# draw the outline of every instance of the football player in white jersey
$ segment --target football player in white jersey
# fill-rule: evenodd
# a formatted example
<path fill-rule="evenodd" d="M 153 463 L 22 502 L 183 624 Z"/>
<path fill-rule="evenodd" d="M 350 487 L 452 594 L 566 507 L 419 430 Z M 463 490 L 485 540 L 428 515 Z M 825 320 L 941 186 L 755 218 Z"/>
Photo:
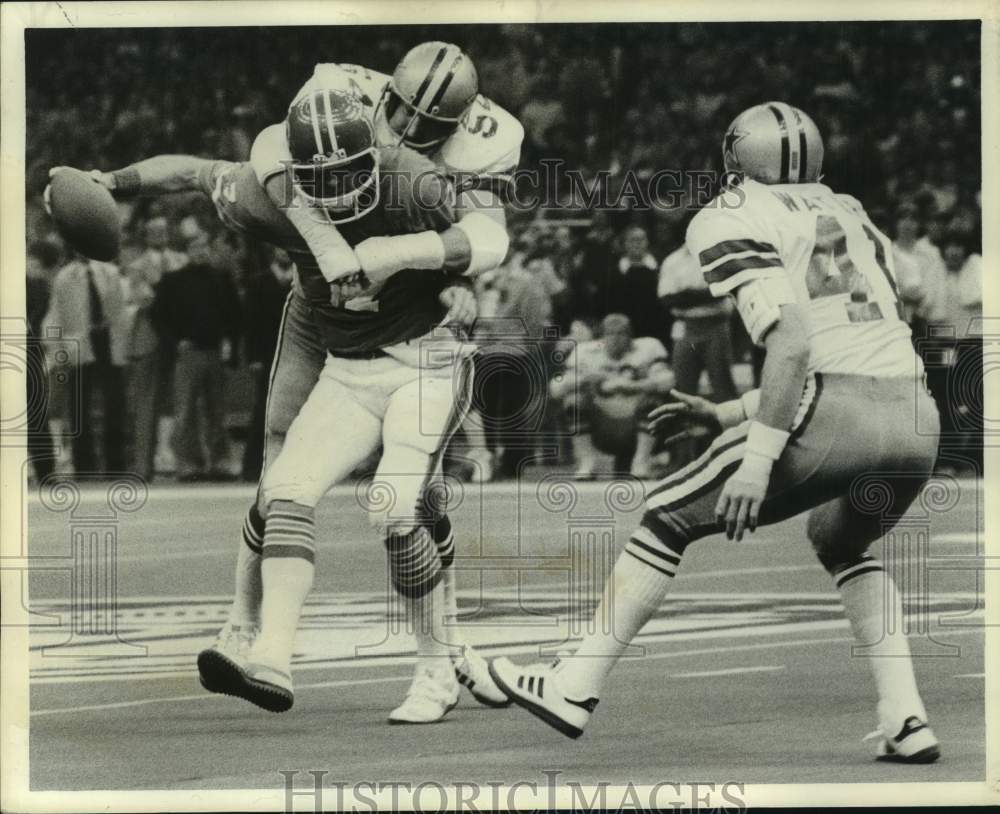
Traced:
<path fill-rule="evenodd" d="M 574 654 L 554 665 L 521 668 L 502 658 L 490 663 L 492 677 L 513 700 L 570 737 L 578 737 L 598 702 L 602 683 L 626 647 L 659 606 L 690 542 L 722 531 L 735 541 L 758 528 L 810 510 L 807 536 L 838 588 L 857 644 L 869 655 L 878 695 L 877 757 L 922 764 L 936 760 L 940 751 L 916 685 L 907 641 L 900 626 L 886 627 L 885 607 L 902 619 L 901 599 L 890 576 L 867 550 L 911 504 L 933 470 L 939 431 L 938 413 L 923 381 L 923 368 L 910 343 L 909 328 L 899 317 L 890 241 L 873 225 L 859 202 L 820 183 L 823 147 L 816 125 L 803 111 L 778 101 L 749 108 L 735 119 L 723 139 L 725 166 L 738 180 L 693 218 L 685 238 L 715 295 L 732 295 L 753 340 L 767 349 L 760 390 L 719 405 L 679 393 L 680 404 L 660 406 L 650 417 L 661 425 L 683 411 L 715 420 L 724 430 L 703 456 L 650 491 L 640 526 L 631 536 L 606 587 L 592 627 Z"/>
<path fill-rule="evenodd" d="M 471 60 L 454 45 L 435 42 L 418 45 L 403 58 L 391 77 L 353 65 L 321 64 L 291 103 L 325 88 L 343 88 L 345 81 L 372 111 L 378 147 L 406 146 L 424 154 L 453 183 L 456 224 L 440 233 L 431 229 L 415 234 L 371 237 L 347 247 L 336 225 L 314 216 L 323 208 L 290 207 L 285 211 L 318 261 L 320 274 L 296 287 L 286 310 L 269 386 L 265 446 L 265 472 L 279 454 L 292 421 L 298 415 L 323 368 L 324 356 L 313 313 L 340 281 L 364 277 L 349 308 L 371 307 L 370 295 L 398 272 L 416 269 L 441 270 L 472 276 L 500 264 L 508 247 L 503 201 L 519 158 L 523 129 L 514 117 L 478 94 L 478 78 Z M 260 497 L 248 511 L 239 545 L 234 601 L 228 621 L 212 650 L 220 657 L 242 665 L 253 639 L 253 632 L 261 595 L 261 546 L 265 524 Z M 289 141 L 290 129 L 281 123 L 264 129 L 256 139 L 250 157 L 259 181 L 279 204 L 284 196 L 281 183 L 302 150 Z M 427 723 L 439 720 L 451 707 L 452 690 L 439 675 L 429 683 L 421 665 L 422 645 L 418 640 L 418 671 L 405 703 L 390 716 L 396 722 Z M 509 702 L 493 683 L 483 659 L 462 641 L 455 624 L 443 628 L 453 655 L 455 677 L 485 706 L 505 706 Z M 454 542 L 450 520 L 442 507 L 426 505 L 426 525 L 440 553 L 445 617 L 457 617 L 453 568 Z M 424 639 L 423 645 L 436 647 L 437 642 Z M 392 433 L 391 416 L 386 423 L 386 432 Z M 317 155 L 330 145 L 317 144 Z"/>

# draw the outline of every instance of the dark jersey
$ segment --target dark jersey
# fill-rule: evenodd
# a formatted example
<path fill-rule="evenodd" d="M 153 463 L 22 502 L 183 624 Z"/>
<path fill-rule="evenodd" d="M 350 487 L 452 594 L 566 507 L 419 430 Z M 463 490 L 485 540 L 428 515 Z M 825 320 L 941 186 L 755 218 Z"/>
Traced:
<path fill-rule="evenodd" d="M 213 198 L 220 219 L 229 227 L 287 250 L 297 269 L 296 291 L 311 304 L 326 348 L 335 353 L 363 353 L 420 337 L 442 321 L 447 311 L 438 299 L 443 289 L 453 282 L 441 270 L 404 270 L 391 277 L 377 293 L 336 307 L 330 304 L 330 290 L 316 260 L 293 224 L 268 196 L 250 163 L 217 162 L 204 170 L 199 179 L 202 189 Z M 453 196 L 429 194 L 435 187 L 434 183 L 416 185 L 424 194 L 424 201 L 417 201 L 407 180 L 436 170 L 430 161 L 406 147 L 380 149 L 380 202 L 374 210 L 360 219 L 335 226 L 351 247 L 370 237 L 398 235 L 428 230 L 443 231 L 454 221 Z"/>

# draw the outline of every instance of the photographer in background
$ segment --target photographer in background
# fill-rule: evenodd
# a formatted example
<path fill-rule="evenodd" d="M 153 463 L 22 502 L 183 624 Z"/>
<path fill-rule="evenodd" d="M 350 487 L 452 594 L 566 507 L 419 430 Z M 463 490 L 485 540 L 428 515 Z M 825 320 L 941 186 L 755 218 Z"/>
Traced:
<path fill-rule="evenodd" d="M 631 322 L 627 316 L 615 313 L 608 315 L 601 323 L 601 338 L 578 344 L 567 361 L 565 373 L 554 378 L 549 386 L 552 397 L 561 400 L 565 410 L 576 411 L 580 433 L 574 437 L 574 447 L 578 465 L 576 475 L 580 479 L 591 479 L 595 476 L 597 451 L 614 456 L 614 471 L 645 479 L 652 476 L 652 457 L 654 440 L 645 427 L 645 415 L 674 387 L 674 376 L 667 364 L 667 354 L 661 342 L 653 337 L 633 337 Z"/>

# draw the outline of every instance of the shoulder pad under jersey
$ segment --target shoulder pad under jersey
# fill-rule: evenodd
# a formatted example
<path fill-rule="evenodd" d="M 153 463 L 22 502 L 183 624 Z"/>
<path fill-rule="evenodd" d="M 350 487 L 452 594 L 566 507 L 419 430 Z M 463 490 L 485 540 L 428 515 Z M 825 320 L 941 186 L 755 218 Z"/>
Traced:
<path fill-rule="evenodd" d="M 496 188 L 510 183 L 510 176 L 519 164 L 524 131 L 519 121 L 502 107 L 479 95 L 455 132 L 444 144 L 438 154 L 438 159 L 448 173 L 454 177 L 457 191 L 475 188 Z"/>
<path fill-rule="evenodd" d="M 271 125 L 260 132 L 256 138 L 251 149 L 250 161 L 259 182 L 263 185 L 270 177 L 284 172 L 291 158 L 288 146 L 284 124 Z"/>
<path fill-rule="evenodd" d="M 390 77 L 387 75 L 358 65 L 333 63 L 320 63 L 315 66 L 313 74 L 297 92 L 292 103 L 313 90 L 327 86 L 339 87 L 346 82 L 352 83 L 365 104 L 374 110 Z"/>

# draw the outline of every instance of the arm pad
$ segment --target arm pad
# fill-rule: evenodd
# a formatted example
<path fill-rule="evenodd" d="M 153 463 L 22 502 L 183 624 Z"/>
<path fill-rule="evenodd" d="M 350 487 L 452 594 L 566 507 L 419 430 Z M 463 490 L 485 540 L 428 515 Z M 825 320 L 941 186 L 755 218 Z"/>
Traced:
<path fill-rule="evenodd" d="M 298 196 L 290 207 L 285 210 L 285 214 L 297 229 L 316 259 L 323 276 L 328 282 L 332 282 L 345 275 L 361 270 L 361 266 L 354 252 L 334 225 L 320 221 L 311 214 L 309 204 Z"/>
<path fill-rule="evenodd" d="M 489 217 L 480 213 L 472 212 L 461 219 L 453 227 L 464 232 L 469 241 L 471 255 L 469 265 L 465 273 L 474 275 L 497 267 L 503 260 L 507 253 L 509 245 L 509 237 L 505 228 Z"/>

